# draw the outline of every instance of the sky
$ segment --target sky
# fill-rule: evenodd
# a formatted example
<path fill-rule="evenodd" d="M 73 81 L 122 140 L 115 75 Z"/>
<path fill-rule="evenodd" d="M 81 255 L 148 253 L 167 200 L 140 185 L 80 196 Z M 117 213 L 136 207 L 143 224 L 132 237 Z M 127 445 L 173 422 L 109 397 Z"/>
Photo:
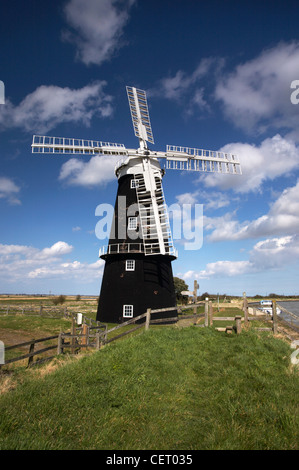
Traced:
<path fill-rule="evenodd" d="M 138 148 L 138 140 L 134 135 L 126 92 L 126 85 L 146 90 L 155 145 L 149 145 L 152 150 L 164 151 L 168 145 L 228 151 L 237 155 L 242 164 L 242 175 L 231 175 L 167 170 L 162 180 L 167 206 L 190 204 L 202 208 L 202 216 L 193 219 L 193 225 L 202 228 L 202 243 L 199 249 L 187 250 L 184 238 L 173 239 L 179 258 L 172 263 L 174 276 L 181 277 L 192 290 L 194 280 L 198 281 L 200 293 L 239 295 L 298 294 L 299 242 L 299 5 L 298 1 L 142 0 L 12 0 L 0 2 L 0 80 L 5 85 L 0 108 L 0 293 L 99 295 L 105 261 L 99 258 L 99 250 L 108 240 L 97 237 L 96 226 L 100 219 L 97 207 L 102 204 L 114 205 L 117 188 L 114 166 L 119 157 L 109 156 L 96 157 L 31 154 L 31 146 L 33 134 L 116 142 L 131 148 Z M 170 222 L 173 227 L 176 215 L 170 212 Z"/>

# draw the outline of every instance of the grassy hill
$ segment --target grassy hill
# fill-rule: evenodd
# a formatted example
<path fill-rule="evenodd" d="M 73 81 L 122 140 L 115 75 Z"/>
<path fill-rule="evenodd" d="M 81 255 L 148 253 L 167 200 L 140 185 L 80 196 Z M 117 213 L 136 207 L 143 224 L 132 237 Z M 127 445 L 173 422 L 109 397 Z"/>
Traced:
<path fill-rule="evenodd" d="M 41 374 L 42 369 L 24 375 L 23 383 L 0 397 L 0 449 L 107 449 L 123 450 L 128 449 L 173 450 L 218 449 L 298 449 L 298 397 L 299 383 L 298 368 L 290 365 L 291 350 L 287 343 L 263 332 L 244 331 L 239 335 L 227 335 L 210 328 L 191 327 L 183 329 L 167 328 L 153 329 L 134 337 L 110 345 L 97 352 L 86 355 L 79 359 L 68 360 L 60 367 L 48 374 Z"/>

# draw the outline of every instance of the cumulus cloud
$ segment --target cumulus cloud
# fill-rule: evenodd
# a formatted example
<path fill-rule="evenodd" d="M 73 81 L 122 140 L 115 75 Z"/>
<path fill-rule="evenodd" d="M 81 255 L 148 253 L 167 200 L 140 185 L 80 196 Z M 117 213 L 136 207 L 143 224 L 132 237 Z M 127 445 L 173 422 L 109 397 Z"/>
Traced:
<path fill-rule="evenodd" d="M 247 130 L 263 132 L 269 128 L 276 129 L 286 128 L 298 134 L 298 109 L 290 102 L 291 90 L 291 82 L 298 77 L 299 45 L 298 40 L 288 43 L 282 42 L 274 47 L 265 50 L 255 58 L 237 66 L 231 73 L 224 75 L 217 85 L 215 91 L 215 96 L 223 105 L 225 114 L 233 121 L 235 125 Z"/>
<path fill-rule="evenodd" d="M 88 162 L 74 158 L 72 158 L 63 164 L 60 171 L 59 179 L 66 182 L 68 184 L 78 186 L 92 187 L 105 184 L 111 181 L 115 178 L 114 170 L 116 162 L 119 160 L 120 156 L 105 155 L 101 156 L 94 156 Z"/>
<path fill-rule="evenodd" d="M 58 241 L 50 247 L 47 247 L 41 250 L 31 246 L 21 245 L 8 245 L 0 244 L 0 255 L 9 257 L 13 255 L 15 260 L 19 255 L 22 263 L 21 256 L 23 256 L 26 261 L 26 264 L 28 264 L 32 261 L 33 262 L 41 260 L 49 260 L 49 262 L 55 260 L 61 256 L 69 253 L 73 250 L 73 246 L 72 246 L 67 243 L 62 241 Z"/>
<path fill-rule="evenodd" d="M 17 197 L 17 196 L 20 191 L 20 187 L 17 185 L 15 183 L 11 178 L 5 177 L 0 177 L 0 199 L 5 199 L 9 204 L 13 205 L 17 205 L 21 204 L 21 202 Z"/>
<path fill-rule="evenodd" d="M 261 241 L 258 242 L 250 253 L 250 261 L 256 270 L 275 269 L 280 269 L 284 266 L 297 262 L 299 258 L 299 238 L 297 234 L 283 237 L 272 238 Z"/>
<path fill-rule="evenodd" d="M 217 187 L 223 190 L 232 189 L 238 193 L 247 193 L 260 190 L 264 182 L 268 180 L 273 180 L 278 177 L 289 174 L 293 171 L 299 168 L 299 149 L 294 142 L 285 138 L 278 134 L 273 137 L 263 140 L 260 145 L 253 145 L 246 143 L 231 143 L 226 145 L 219 150 L 237 155 L 241 163 L 242 171 L 242 175 L 225 175 L 213 173 L 200 175 L 199 181 L 209 188 Z"/>
<path fill-rule="evenodd" d="M 122 0 L 121 2 L 114 0 L 71 0 L 64 6 L 64 12 L 69 28 L 63 32 L 62 38 L 76 46 L 76 58 L 87 65 L 94 64 L 99 65 L 108 60 L 115 54 L 118 49 L 124 45 L 122 38 L 124 29 L 129 19 L 129 12 L 136 0 Z"/>
<path fill-rule="evenodd" d="M 44 133 L 64 122 L 80 123 L 89 127 L 92 118 L 97 115 L 104 117 L 109 117 L 112 113 L 111 103 L 112 97 L 104 93 L 105 81 L 97 81 L 78 89 L 63 88 L 56 86 L 40 86 L 34 91 L 26 96 L 18 105 L 14 105 L 10 100 L 6 99 L 6 105 L 1 107 L 0 112 L 0 129 L 4 130 L 8 128 L 20 128 L 29 132 L 40 133 Z"/>
<path fill-rule="evenodd" d="M 198 272 L 190 270 L 184 274 L 181 274 L 184 280 L 198 279 L 202 279 L 214 277 L 230 276 L 235 276 L 243 274 L 249 271 L 251 271 L 252 267 L 250 261 L 229 261 L 220 261 L 209 263 L 207 263 L 206 268 Z"/>
<path fill-rule="evenodd" d="M 102 276 L 104 261 L 100 260 L 92 263 L 81 262 L 77 260 L 72 261 L 63 259 L 64 256 L 70 254 L 74 248 L 66 242 L 58 241 L 51 246 L 40 249 L 31 246 L 21 245 L 10 245 L 0 244 L 0 280 L 10 283 L 28 281 L 35 279 L 55 279 L 60 280 L 71 279 L 79 279 L 83 282 L 90 282 Z"/>
<path fill-rule="evenodd" d="M 240 63 L 233 68 L 229 68 L 229 62 L 226 58 L 214 57 L 203 58 L 193 71 L 178 70 L 171 75 L 160 79 L 149 93 L 161 97 L 174 101 L 182 107 L 185 114 L 194 114 L 198 117 L 205 117 L 208 111 L 213 113 L 218 103 L 226 118 L 245 131 L 250 135 L 261 135 L 267 131 L 272 133 L 281 132 L 289 138 L 299 142 L 298 106 L 291 103 L 291 96 L 294 91 L 291 87 L 292 82 L 298 80 L 299 40 L 289 42 L 281 42 L 270 48 L 264 50 L 258 55 L 250 60 Z M 299 92 L 295 91 L 297 98 Z"/>
<path fill-rule="evenodd" d="M 202 279 L 217 278 L 241 276 L 241 275 L 279 269 L 296 262 L 299 260 L 299 237 L 295 235 L 283 237 L 271 238 L 256 243 L 250 252 L 248 260 L 237 260 L 239 261 L 223 260 L 207 263 L 205 269 L 198 271 L 190 270 L 184 273 L 177 274 L 187 281 L 195 279 Z"/>
<path fill-rule="evenodd" d="M 228 213 L 218 218 L 205 218 L 205 226 L 206 230 L 212 230 L 212 232 L 208 237 L 208 241 L 237 240 L 277 235 L 291 235 L 299 232 L 299 179 L 296 185 L 285 189 L 270 208 L 269 212 L 254 220 L 240 224 L 234 217 L 234 214 Z"/>
<path fill-rule="evenodd" d="M 193 205 L 197 203 L 204 203 L 205 210 L 211 209 L 215 210 L 229 205 L 232 199 L 226 194 L 222 192 L 214 191 L 205 191 L 201 189 L 196 189 L 198 190 L 177 195 L 176 198 L 179 205 L 189 204 Z"/>
<path fill-rule="evenodd" d="M 104 260 L 99 260 L 94 263 L 89 264 L 76 261 L 69 263 L 60 263 L 59 265 L 51 266 L 43 266 L 30 271 L 28 274 L 28 278 L 33 279 L 54 279 L 52 278 L 60 279 L 58 278 L 67 279 L 65 278 L 71 279 L 73 278 L 82 280 L 82 282 L 86 282 L 91 281 L 102 276 L 103 270 Z"/>
<path fill-rule="evenodd" d="M 67 243 L 62 241 L 58 241 L 50 247 L 49 248 L 47 247 L 41 250 L 38 254 L 38 258 L 40 259 L 44 259 L 63 256 L 62 255 L 70 253 L 73 249 L 73 247 Z"/>

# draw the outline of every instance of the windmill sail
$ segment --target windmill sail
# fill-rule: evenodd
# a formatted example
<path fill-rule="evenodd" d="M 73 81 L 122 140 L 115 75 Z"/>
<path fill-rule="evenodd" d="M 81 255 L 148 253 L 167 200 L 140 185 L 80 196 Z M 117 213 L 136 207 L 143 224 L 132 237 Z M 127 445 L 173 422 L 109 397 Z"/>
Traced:
<path fill-rule="evenodd" d="M 147 103 L 147 100 L 145 91 L 130 87 L 126 86 L 131 114 L 133 125 L 135 135 L 140 139 L 140 143 L 146 141 L 154 144 L 154 140 L 151 126 Z"/>
<path fill-rule="evenodd" d="M 34 135 L 31 147 L 32 147 L 32 153 L 59 154 L 72 154 L 95 155 L 101 155 L 105 154 L 112 155 L 121 155 L 123 156 L 128 155 L 128 151 L 123 144 L 112 143 L 99 141 L 80 139 L 73 138 L 55 137 Z"/>
<path fill-rule="evenodd" d="M 201 149 L 167 145 L 166 153 L 161 157 L 166 159 L 166 169 L 184 170 L 206 172 L 233 174 L 242 174 L 240 162 L 234 154 L 218 151 L 207 150 Z"/>

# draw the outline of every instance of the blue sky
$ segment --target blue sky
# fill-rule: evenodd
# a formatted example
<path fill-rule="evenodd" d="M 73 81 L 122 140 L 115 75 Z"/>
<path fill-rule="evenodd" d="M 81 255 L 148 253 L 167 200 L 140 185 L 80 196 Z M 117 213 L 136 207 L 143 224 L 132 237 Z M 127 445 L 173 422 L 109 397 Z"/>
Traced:
<path fill-rule="evenodd" d="M 299 79 L 299 5 L 297 1 L 261 1 L 121 0 L 68 0 L 64 1 L 12 0 L 0 4 L 1 29 L 0 78 L 5 84 L 5 104 L 0 104 L 0 293 L 99 294 L 104 262 L 98 258 L 98 251 L 107 241 L 96 238 L 95 229 L 98 220 L 95 211 L 99 204 L 114 204 L 117 182 L 113 169 L 117 158 L 109 157 L 79 158 L 33 155 L 30 148 L 33 134 L 73 137 L 121 143 L 130 148 L 138 148 L 138 140 L 134 136 L 125 87 L 129 85 L 146 90 L 156 150 L 165 150 L 167 144 L 217 150 L 222 149 L 237 154 L 242 164 L 243 176 L 235 176 L 167 171 L 163 181 L 167 204 L 203 204 L 203 244 L 200 250 L 186 250 L 182 240 L 174 240 L 180 256 L 173 263 L 173 274 L 182 278 L 192 287 L 194 279 L 198 280 L 201 292 L 254 295 L 271 293 L 298 294 L 299 228 L 299 104 L 291 103 L 292 82 Z"/>

